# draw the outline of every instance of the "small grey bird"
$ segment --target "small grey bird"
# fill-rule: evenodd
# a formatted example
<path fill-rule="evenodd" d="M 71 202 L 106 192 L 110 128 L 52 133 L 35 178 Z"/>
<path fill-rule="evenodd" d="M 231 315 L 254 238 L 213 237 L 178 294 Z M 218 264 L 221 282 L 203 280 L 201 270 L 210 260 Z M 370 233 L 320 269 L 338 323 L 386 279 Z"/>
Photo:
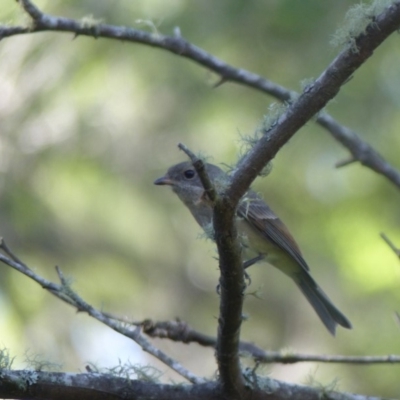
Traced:
<path fill-rule="evenodd" d="M 345 328 L 352 329 L 351 323 L 334 305 L 310 275 L 309 268 L 301 253 L 300 249 L 287 228 L 264 201 L 253 191 L 249 190 L 240 201 L 237 211 L 237 227 L 241 242 L 246 254 L 250 252 L 261 257 L 280 270 L 294 281 L 316 312 L 323 323 L 332 335 L 335 335 L 337 323 Z M 187 207 L 201 227 L 208 232 L 212 223 L 213 209 L 196 171 L 190 162 L 183 162 L 169 168 L 166 175 L 156 180 L 153 184 L 160 185 L 169 185 Z M 206 164 L 207 173 L 217 189 L 222 187 L 228 179 L 227 174 L 218 167 L 211 164 Z"/>

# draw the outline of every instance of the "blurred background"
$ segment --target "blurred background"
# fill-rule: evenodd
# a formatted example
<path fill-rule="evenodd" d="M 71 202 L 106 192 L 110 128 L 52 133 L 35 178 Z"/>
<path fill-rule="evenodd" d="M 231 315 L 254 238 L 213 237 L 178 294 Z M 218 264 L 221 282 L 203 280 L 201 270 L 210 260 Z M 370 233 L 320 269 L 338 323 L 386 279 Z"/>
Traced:
<path fill-rule="evenodd" d="M 60 266 L 77 291 L 95 307 L 135 320 L 145 319 L 168 320 L 179 317 L 200 331 L 215 336 L 218 312 L 218 268 L 214 243 L 200 238 L 200 229 L 169 188 L 153 186 L 153 181 L 164 174 L 168 166 L 186 159 L 176 146 L 179 141 L 208 156 L 213 164 L 234 163 L 243 145 L 241 136 L 254 133 L 274 99 L 248 88 L 228 83 L 213 89 L 218 77 L 189 61 L 164 51 L 136 44 L 48 32 L 3 39 L 0 44 L 0 234 L 19 257 L 44 277 L 57 281 L 54 265 Z M 357 164 L 335 170 L 335 163 L 348 157 L 348 152 L 314 122 L 310 122 L 278 153 L 270 176 L 256 181 L 254 186 L 288 225 L 303 251 L 316 280 L 353 323 L 353 331 L 339 329 L 336 338 L 332 338 L 292 282 L 264 263 L 250 268 L 252 283 L 244 307 L 247 318 L 241 336 L 267 350 L 284 350 L 315 354 L 378 355 L 400 353 L 399 326 L 394 313 L 400 310 L 400 262 L 378 235 L 383 231 L 400 247 L 400 192 L 384 178 Z M 110 24 L 123 25 L 171 36 L 178 25 L 184 38 L 234 66 L 248 69 L 298 92 L 302 81 L 317 77 L 340 50 L 328 45 L 350 6 L 358 1 L 314 0 L 272 0 L 267 2 L 230 0 L 191 2 L 179 0 L 35 1 L 45 12 L 78 19 L 90 16 Z M 136 345 L 83 314 L 79 314 L 9 267 L 0 265 L 0 344 L 16 356 L 15 367 L 25 366 L 25 358 L 39 357 L 62 365 L 63 370 L 82 371 L 89 361 L 104 369 L 124 362 L 155 365 L 163 374 L 163 381 L 182 379 L 141 351 Z M 382 45 L 326 109 L 340 122 L 356 131 L 400 170 L 400 48 L 395 34 Z M 303 363 L 290 366 L 273 365 L 263 368 L 271 377 L 292 382 L 329 385 L 341 390 L 390 397 L 399 395 L 399 366 L 352 366 Z M 153 342 L 194 372 L 212 378 L 216 368 L 212 349 L 157 340 Z M 29 21 L 13 0 L 3 1 L 0 17 L 2 23 L 15 24 Z"/>

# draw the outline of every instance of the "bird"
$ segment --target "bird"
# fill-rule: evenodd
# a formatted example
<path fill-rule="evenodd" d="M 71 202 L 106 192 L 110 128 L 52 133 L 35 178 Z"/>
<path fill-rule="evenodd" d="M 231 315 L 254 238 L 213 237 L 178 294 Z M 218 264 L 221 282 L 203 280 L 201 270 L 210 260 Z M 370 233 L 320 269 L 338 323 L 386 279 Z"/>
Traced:
<path fill-rule="evenodd" d="M 286 226 L 259 195 L 250 189 L 241 199 L 236 211 L 236 221 L 239 239 L 245 254 L 255 254 L 257 260 L 263 259 L 292 279 L 311 305 L 322 322 L 330 333 L 335 336 L 337 324 L 350 330 L 353 326 L 346 317 L 332 302 L 312 277 L 310 273 L 310 269 L 301 252 L 299 247 Z M 213 211 L 213 204 L 210 200 L 196 171 L 191 162 L 187 161 L 171 166 L 165 175 L 155 180 L 154 185 L 169 185 L 189 210 L 199 225 L 208 233 L 212 227 Z M 210 179 L 217 191 L 224 187 L 229 181 L 229 175 L 216 165 L 205 163 L 205 168 Z"/>

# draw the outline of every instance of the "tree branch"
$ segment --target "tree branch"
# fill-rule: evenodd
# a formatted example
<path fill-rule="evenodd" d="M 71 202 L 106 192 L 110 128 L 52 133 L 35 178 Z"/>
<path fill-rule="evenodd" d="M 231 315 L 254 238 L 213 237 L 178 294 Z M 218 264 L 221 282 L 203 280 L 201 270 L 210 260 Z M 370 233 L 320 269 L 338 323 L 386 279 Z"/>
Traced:
<path fill-rule="evenodd" d="M 172 385 L 141 381 L 107 374 L 91 373 L 78 374 L 22 370 L 23 371 L 2 370 L 0 376 L 0 396 L 4 398 L 25 399 L 51 399 L 64 400 L 77 399 L 100 400 L 135 399 L 190 400 L 222 400 L 226 399 L 219 390 L 218 384 L 214 382 L 207 382 L 196 385 Z M 377 397 L 359 395 L 348 393 L 342 393 L 323 387 L 316 388 L 280 382 L 266 377 L 260 378 L 252 371 L 247 371 L 246 376 L 248 387 L 247 391 L 252 400 L 291 400 L 295 399 L 314 400 L 344 400 L 382 400 Z"/>
<path fill-rule="evenodd" d="M 213 215 L 213 222 L 215 237 L 219 256 L 220 282 L 220 306 L 217 343 L 217 359 L 221 382 L 226 393 L 232 398 L 242 398 L 245 387 L 240 364 L 239 353 L 240 331 L 242 320 L 243 295 L 245 289 L 244 272 L 236 226 L 234 222 L 236 211 L 236 206 L 232 206 L 231 200 L 222 194 L 215 205 Z"/>
<path fill-rule="evenodd" d="M 34 21 L 40 25 L 40 21 L 46 19 L 46 15 L 41 12 L 38 7 L 37 7 L 29 0 L 18 0 L 16 1 L 20 4 L 27 14 L 29 14 L 33 20 Z"/>
<path fill-rule="evenodd" d="M 182 385 L 178 386 L 131 380 L 124 375 L 124 378 L 107 374 L 92 373 L 88 374 L 74 374 L 26 370 L 22 371 L 13 371 L 5 369 L 0 370 L 0 397 L 26 398 L 28 394 L 31 399 L 55 398 L 59 399 L 82 398 L 107 400 L 125 398 L 148 397 L 168 399 L 222 399 L 222 395 L 217 384 L 196 377 L 148 343 L 140 333 L 138 328 L 133 330 L 123 321 L 96 310 L 82 299 L 68 286 L 68 282 L 62 274 L 59 268 L 57 269 L 63 285 L 50 282 L 36 274 L 14 255 L 2 239 L 0 247 L 10 258 L 0 255 L 0 261 L 29 277 L 57 297 L 76 307 L 78 311 L 84 311 L 96 319 L 118 332 L 136 341 L 143 349 L 156 357 L 184 377 L 196 385 L 190 387 Z M 257 377 L 254 372 L 248 371 L 244 373 L 247 385 L 251 385 L 251 399 L 288 400 L 294 395 L 312 400 L 318 400 L 323 392 L 326 399 L 337 400 L 342 399 L 344 395 L 353 400 L 378 400 L 378 398 L 371 398 L 358 395 L 346 394 L 284 383 L 267 378 Z M 360 360 L 348 361 L 349 357 L 333 356 L 289 355 L 284 356 L 277 353 L 268 353 L 266 358 L 271 362 L 291 363 L 301 361 L 342 362 L 360 363 Z M 256 345 L 244 342 L 240 345 L 241 353 L 249 352 L 255 354 Z M 369 362 L 398 362 L 398 356 L 387 356 L 378 361 L 378 357 L 370 357 Z M 143 321 L 143 329 L 148 335 L 151 329 L 149 321 Z M 263 351 L 258 354 L 259 361 L 266 362 L 262 357 Z M 210 338 L 202 337 L 210 343 Z M 249 387 L 243 391 L 250 391 Z M 218 343 L 214 340 L 214 346 Z"/>
<path fill-rule="evenodd" d="M 364 142 L 350 129 L 337 123 L 328 113 L 322 113 L 317 117 L 317 122 L 331 133 L 333 137 L 349 150 L 352 155 L 352 162 L 357 161 L 379 174 L 385 177 L 400 189 L 400 172 L 390 165 L 376 150 L 366 143 Z M 343 164 L 339 166 L 345 166 Z"/>
<path fill-rule="evenodd" d="M 55 296 L 74 307 L 80 312 L 86 312 L 92 317 L 106 325 L 115 331 L 133 340 L 146 352 L 152 355 L 168 366 L 180 375 L 193 383 L 201 383 L 205 380 L 199 377 L 186 370 L 183 366 L 160 350 L 155 347 L 147 341 L 140 331 L 140 327 L 133 327 L 128 325 L 124 325 L 98 310 L 86 302 L 75 292 L 71 288 L 68 282 L 64 277 L 60 269 L 56 267 L 59 276 L 62 283 L 61 285 L 56 284 L 45 279 L 34 272 L 25 264 L 18 259 L 7 246 L 2 238 L 0 238 L 0 247 L 10 258 L 5 257 L 3 254 L 0 254 L 0 261 L 27 276 L 39 284 Z"/>
<path fill-rule="evenodd" d="M 295 91 L 291 91 L 261 76 L 241 68 L 235 68 L 222 60 L 208 53 L 204 50 L 186 41 L 176 28 L 174 36 L 169 36 L 151 33 L 131 28 L 114 26 L 86 20 L 78 21 L 66 18 L 49 15 L 44 13 L 29 0 L 20 0 L 21 7 L 32 17 L 33 25 L 29 27 L 15 26 L 0 26 L 0 39 L 17 35 L 48 31 L 70 32 L 77 36 L 81 35 L 97 38 L 101 37 L 142 44 L 168 51 L 178 56 L 186 58 L 207 69 L 214 72 L 220 76 L 219 85 L 225 82 L 231 82 L 246 86 L 270 95 L 285 103 L 290 103 L 299 96 Z M 329 131 L 335 139 L 348 149 L 354 158 L 365 166 L 384 176 L 400 189 L 400 172 L 394 168 L 375 150 L 368 144 L 360 139 L 354 131 L 336 122 L 329 114 L 324 112 L 319 114 L 316 119 L 317 123 Z M 397 7 L 398 1 L 392 5 Z"/>
<path fill-rule="evenodd" d="M 336 363 L 365 365 L 376 364 L 389 364 L 400 363 L 400 355 L 368 356 L 319 355 L 303 354 L 288 351 L 282 352 L 266 351 L 250 342 L 240 341 L 239 346 L 239 351 L 242 357 L 252 357 L 256 362 L 263 363 L 275 363 L 290 364 L 300 362 Z M 141 322 L 144 333 L 153 338 L 167 338 L 173 341 L 184 343 L 196 343 L 202 346 L 216 348 L 217 344 L 217 339 L 212 336 L 204 334 L 193 329 L 185 322 L 180 320 L 168 321 L 153 321 L 148 319 Z"/>
<path fill-rule="evenodd" d="M 262 169 L 276 154 L 281 147 L 293 136 L 295 132 L 326 105 L 338 92 L 340 88 L 351 76 L 358 67 L 370 57 L 377 46 L 400 25 L 400 2 L 396 1 L 368 25 L 365 32 L 359 35 L 355 41 L 356 51 L 352 48 L 344 50 L 314 83 L 308 86 L 297 100 L 292 103 L 272 127 L 265 130 L 265 134 L 242 161 L 232 176 L 231 184 L 226 192 L 216 198 L 214 210 L 214 224 L 216 240 L 220 257 L 221 282 L 221 295 L 219 329 L 217 344 L 217 356 L 222 386 L 225 394 L 234 399 L 246 395 L 245 379 L 240 369 L 238 350 L 244 285 L 243 269 L 234 218 L 237 204 L 239 200 Z M 33 19 L 33 27 L 0 27 L 0 39 L 17 34 L 51 30 L 56 31 L 72 32 L 76 35 L 111 38 L 146 44 L 155 47 L 161 48 L 190 59 L 218 73 L 221 77 L 221 81 L 235 81 L 259 88 L 261 87 L 256 75 L 243 70 L 235 69 L 184 40 L 178 35 L 170 37 L 153 34 L 131 29 L 84 21 L 80 22 L 65 18 L 54 17 L 43 13 L 28 0 L 20 0 L 22 7 Z M 146 351 L 153 352 L 172 368 L 176 368 L 175 361 L 150 346 L 140 333 L 139 329 L 132 330 L 121 326 L 85 302 L 71 289 L 59 270 L 61 285 L 57 285 L 40 277 L 17 259 L 0 256 L 0 260 L 33 279 L 62 300 L 85 312 L 119 332 L 139 342 Z M 398 173 L 394 169 L 388 170 L 383 160 L 377 160 L 378 153 L 359 148 L 363 145 L 349 135 L 345 141 L 343 129 L 338 129 L 336 133 L 347 147 L 355 146 L 352 152 L 354 157 L 372 168 L 371 164 L 387 177 L 399 185 Z M 276 85 L 266 85 L 265 89 L 277 96 L 284 96 L 289 103 L 293 97 L 290 92 L 281 89 Z M 254 375 L 246 376 L 247 382 L 256 387 L 252 394 L 253 400 L 258 398 L 260 378 L 252 379 Z M 200 384 L 204 381 L 184 370 L 188 379 L 192 382 Z M 321 393 L 307 392 L 308 398 L 321 398 Z M 333 393 L 322 393 L 328 399 L 339 398 Z M 275 389 L 268 392 L 269 399 L 275 399 Z M 9 255 L 7 246 L 2 246 L 3 250 Z M 326 123 L 328 129 L 332 129 L 332 124 Z M 262 392 L 265 397 L 265 386 Z"/>
<path fill-rule="evenodd" d="M 220 280 L 219 284 L 220 300 L 220 310 L 218 322 L 218 333 L 216 347 L 216 355 L 220 381 L 224 392 L 231 398 L 242 398 L 245 388 L 240 363 L 239 351 L 240 330 L 242 319 L 243 293 L 245 288 L 244 279 L 244 270 L 241 258 L 241 249 L 237 240 L 236 226 L 232 223 L 235 213 L 235 208 L 230 207 L 225 198 L 218 195 L 208 175 L 203 162 L 191 151 L 181 143 L 177 146 L 186 153 L 191 160 L 207 193 L 214 204 L 213 222 L 215 238 L 217 244 L 219 255 Z"/>
<path fill-rule="evenodd" d="M 301 127 L 325 106 L 329 100 L 336 96 L 340 89 L 349 79 L 356 70 L 372 55 L 374 51 L 385 39 L 400 27 L 400 2 L 396 1 L 379 15 L 374 18 L 366 28 L 364 33 L 355 38 L 355 44 L 341 52 L 315 82 L 307 86 L 299 98 L 287 108 L 286 112 L 281 116 L 274 126 L 269 129 L 245 157 L 240 162 L 232 177 L 232 183 L 226 194 L 231 200 L 234 207 L 247 190 L 250 185 L 265 166 L 276 154 L 279 150 Z"/>

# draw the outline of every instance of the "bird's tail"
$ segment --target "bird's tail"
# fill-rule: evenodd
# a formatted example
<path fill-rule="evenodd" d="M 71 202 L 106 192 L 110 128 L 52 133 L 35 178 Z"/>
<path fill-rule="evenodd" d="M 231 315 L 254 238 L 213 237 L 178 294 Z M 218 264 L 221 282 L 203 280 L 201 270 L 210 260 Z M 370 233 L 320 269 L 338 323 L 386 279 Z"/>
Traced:
<path fill-rule="evenodd" d="M 301 274 L 297 275 L 295 281 L 298 286 L 316 312 L 323 323 L 334 337 L 337 325 L 338 324 L 345 328 L 350 329 L 352 328 L 350 321 L 336 308 L 328 297 L 318 285 L 307 271 L 302 270 Z"/>

